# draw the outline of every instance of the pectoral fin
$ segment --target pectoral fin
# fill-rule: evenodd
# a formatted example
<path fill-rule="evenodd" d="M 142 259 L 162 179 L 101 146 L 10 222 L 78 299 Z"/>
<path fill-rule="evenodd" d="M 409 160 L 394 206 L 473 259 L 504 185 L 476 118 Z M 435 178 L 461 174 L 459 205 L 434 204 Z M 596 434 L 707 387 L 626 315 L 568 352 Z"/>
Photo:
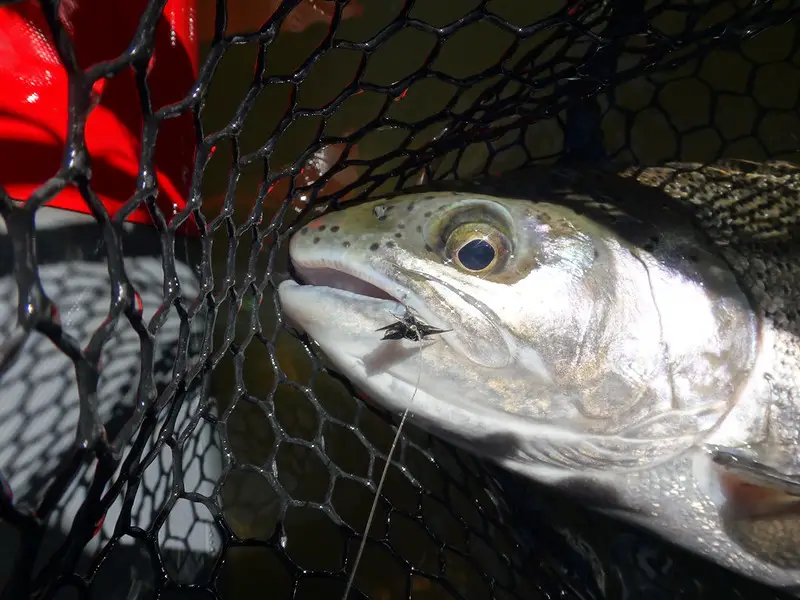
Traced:
<path fill-rule="evenodd" d="M 721 447 L 711 447 L 711 456 L 720 478 L 721 489 L 726 498 L 730 515 L 739 518 L 768 517 L 796 513 L 800 516 L 800 473 L 791 473 L 773 464 L 769 464 L 768 460 L 749 449 L 745 450 Z"/>
<path fill-rule="evenodd" d="M 725 503 L 720 508 L 721 525 L 724 531 L 746 551 L 767 562 L 786 569 L 800 569 L 800 473 L 795 472 L 779 459 L 781 452 L 768 448 L 748 448 L 736 449 L 721 447 L 709 448 Z"/>

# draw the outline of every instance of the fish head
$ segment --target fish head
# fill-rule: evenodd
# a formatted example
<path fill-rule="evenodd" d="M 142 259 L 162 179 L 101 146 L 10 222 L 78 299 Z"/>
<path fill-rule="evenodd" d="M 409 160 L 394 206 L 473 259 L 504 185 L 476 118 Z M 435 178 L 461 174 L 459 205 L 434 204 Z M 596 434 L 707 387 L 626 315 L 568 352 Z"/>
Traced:
<path fill-rule="evenodd" d="M 278 288 L 284 315 L 312 338 L 339 371 L 369 396 L 396 413 L 408 410 L 415 420 L 430 431 L 547 483 L 579 473 L 599 473 L 651 465 L 684 450 L 717 424 L 729 407 L 753 363 L 755 340 L 752 318 L 731 274 L 712 254 L 696 248 L 686 273 L 675 274 L 652 254 L 639 252 L 605 226 L 562 204 L 468 193 L 434 192 L 407 195 L 348 207 L 312 220 L 291 237 L 289 255 L 302 285 L 287 281 Z M 384 340 L 380 329 L 405 320 L 410 313 L 423 324 L 445 331 L 417 339 Z M 691 302 L 695 317 L 681 319 L 688 312 L 677 304 Z M 686 241 L 676 235 L 665 247 L 675 249 Z M 724 299 L 708 290 L 726 288 Z"/>

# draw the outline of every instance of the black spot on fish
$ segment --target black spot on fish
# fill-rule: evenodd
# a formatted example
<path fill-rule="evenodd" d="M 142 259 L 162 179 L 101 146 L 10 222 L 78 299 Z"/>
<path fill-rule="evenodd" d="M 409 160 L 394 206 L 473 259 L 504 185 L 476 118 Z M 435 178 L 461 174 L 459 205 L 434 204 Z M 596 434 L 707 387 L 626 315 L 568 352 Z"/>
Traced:
<path fill-rule="evenodd" d="M 395 247 L 395 243 L 392 241 L 387 241 L 385 244 L 385 245 L 387 248 L 391 248 Z"/>
<path fill-rule="evenodd" d="M 412 211 L 414 207 L 414 203 L 412 202 L 410 203 L 409 203 L 407 207 L 407 211 L 410 212 Z"/>
<path fill-rule="evenodd" d="M 319 243 L 321 238 L 319 237 L 314 237 L 313 240 L 313 244 L 317 244 Z"/>
<path fill-rule="evenodd" d="M 432 214 L 432 212 L 431 211 L 427 211 L 424 213 L 424 217 L 427 218 L 431 216 Z"/>
<path fill-rule="evenodd" d="M 351 244 L 350 243 L 349 241 L 344 241 L 342 244 L 343 247 L 345 248 L 349 248 Z"/>
<path fill-rule="evenodd" d="M 538 217 L 539 221 L 544 224 L 549 224 L 551 221 L 551 217 L 548 213 L 543 212 L 538 215 Z"/>
<path fill-rule="evenodd" d="M 318 231 L 325 231 L 326 229 L 326 224 L 325 226 L 324 224 L 319 226 Z"/>
<path fill-rule="evenodd" d="M 370 249 L 371 251 L 375 251 L 378 250 L 379 246 L 379 244 L 377 243 L 373 243 L 372 245 L 371 243 Z"/>
<path fill-rule="evenodd" d="M 402 223 L 398 223 L 398 226 L 397 224 L 398 229 L 404 229 L 405 227 L 406 226 Z"/>
<path fill-rule="evenodd" d="M 300 231 L 301 234 L 303 235 L 307 235 L 309 231 L 307 227 L 303 227 Z"/>
<path fill-rule="evenodd" d="M 416 231 L 420 233 L 422 232 L 422 228 L 421 225 L 417 225 L 416 227 Z"/>
<path fill-rule="evenodd" d="M 340 230 L 340 226 L 336 225 L 331 227 L 331 232 L 335 233 L 339 231 Z"/>
<path fill-rule="evenodd" d="M 594 251 L 594 259 L 598 259 L 600 255 L 599 251 L 595 248 Z"/>
<path fill-rule="evenodd" d="M 394 234 L 397 239 L 402 238 L 402 234 L 401 232 L 397 232 Z"/>
<path fill-rule="evenodd" d="M 424 199 L 429 200 L 431 200 L 435 198 L 435 196 L 433 195 L 428 195 L 424 197 Z"/>
<path fill-rule="evenodd" d="M 437 212 L 441 212 L 445 210 L 447 207 L 446 205 L 442 205 L 437 208 Z"/>

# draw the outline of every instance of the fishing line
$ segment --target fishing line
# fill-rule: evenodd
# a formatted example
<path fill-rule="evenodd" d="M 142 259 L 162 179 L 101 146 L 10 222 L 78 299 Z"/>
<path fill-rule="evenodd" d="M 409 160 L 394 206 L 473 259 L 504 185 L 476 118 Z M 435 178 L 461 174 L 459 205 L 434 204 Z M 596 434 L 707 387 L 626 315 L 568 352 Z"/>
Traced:
<path fill-rule="evenodd" d="M 351 590 L 366 543 L 368 534 L 372 524 L 379 500 L 391 462 L 395 450 L 408 415 L 416 396 L 421 381 L 422 365 L 422 337 L 417 329 L 416 337 L 419 344 L 418 353 L 418 371 L 416 383 L 407 408 L 403 412 L 394 437 L 386 458 L 386 462 L 378 482 L 373 500 L 366 523 L 363 536 L 358 548 L 353 567 L 347 582 L 342 600 L 346 600 Z M 403 305 L 407 315 L 410 313 L 407 306 Z M 395 314 L 389 313 L 397 318 Z"/>

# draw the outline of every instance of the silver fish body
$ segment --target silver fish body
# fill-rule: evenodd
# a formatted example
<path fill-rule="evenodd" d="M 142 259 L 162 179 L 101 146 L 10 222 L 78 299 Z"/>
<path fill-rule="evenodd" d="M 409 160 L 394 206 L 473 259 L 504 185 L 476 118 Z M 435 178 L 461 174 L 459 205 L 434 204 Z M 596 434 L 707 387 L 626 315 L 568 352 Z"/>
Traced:
<path fill-rule="evenodd" d="M 398 413 L 407 408 L 420 425 L 511 470 L 575 494 L 604 511 L 645 526 L 672 541 L 746 575 L 787 589 L 800 584 L 800 404 L 799 340 L 800 265 L 796 240 L 800 174 L 791 164 L 731 161 L 709 166 L 678 164 L 621 173 L 534 170 L 503 182 L 490 181 L 446 191 L 431 190 L 392 197 L 331 212 L 305 225 L 290 241 L 290 257 L 304 285 L 285 281 L 278 290 L 286 316 L 315 341 L 340 371 L 375 400 Z M 377 330 L 400 318 L 407 307 L 426 324 L 444 331 L 417 342 L 412 339 L 382 340 Z"/>

